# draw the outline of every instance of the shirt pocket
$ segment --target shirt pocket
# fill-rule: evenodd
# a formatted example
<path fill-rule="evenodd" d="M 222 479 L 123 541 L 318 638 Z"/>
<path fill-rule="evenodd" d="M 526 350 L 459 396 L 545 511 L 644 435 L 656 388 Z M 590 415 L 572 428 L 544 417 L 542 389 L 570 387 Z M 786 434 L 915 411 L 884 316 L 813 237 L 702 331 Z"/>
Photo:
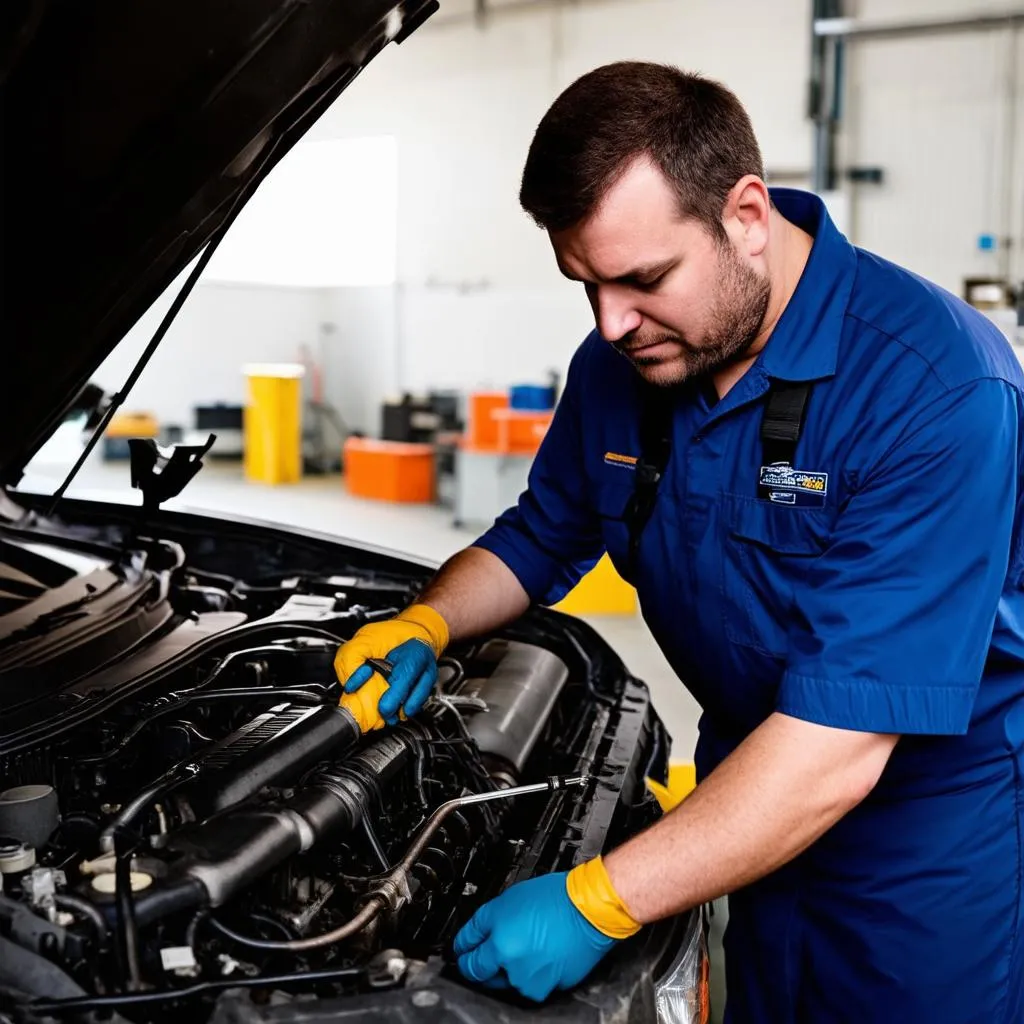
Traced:
<path fill-rule="evenodd" d="M 830 539 L 834 513 L 830 508 L 818 509 L 777 505 L 765 500 L 735 495 L 724 495 L 721 582 L 724 633 L 729 641 L 780 659 L 786 655 L 795 602 L 794 595 L 804 584 L 810 567 L 826 548 Z"/>

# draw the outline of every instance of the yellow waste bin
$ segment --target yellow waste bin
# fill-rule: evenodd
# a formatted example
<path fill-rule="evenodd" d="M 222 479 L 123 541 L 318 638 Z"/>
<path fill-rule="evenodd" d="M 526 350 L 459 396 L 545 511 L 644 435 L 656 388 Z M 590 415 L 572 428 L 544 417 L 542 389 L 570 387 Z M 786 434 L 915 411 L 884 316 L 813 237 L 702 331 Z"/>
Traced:
<path fill-rule="evenodd" d="M 655 795 L 663 812 L 667 813 L 680 804 L 696 787 L 696 770 L 694 762 L 674 762 L 670 764 L 667 785 L 663 785 L 652 779 L 646 778 L 646 784 L 649 790 Z"/>
<path fill-rule="evenodd" d="M 635 615 L 637 611 L 637 595 L 633 587 L 620 576 L 606 554 L 563 600 L 554 606 L 556 610 L 575 615 Z"/>
<path fill-rule="evenodd" d="M 244 471 L 248 481 L 277 485 L 298 482 L 302 474 L 302 446 L 301 425 L 303 365 L 299 364 L 252 364 L 242 368 L 247 380 L 248 395 L 244 416 Z"/>

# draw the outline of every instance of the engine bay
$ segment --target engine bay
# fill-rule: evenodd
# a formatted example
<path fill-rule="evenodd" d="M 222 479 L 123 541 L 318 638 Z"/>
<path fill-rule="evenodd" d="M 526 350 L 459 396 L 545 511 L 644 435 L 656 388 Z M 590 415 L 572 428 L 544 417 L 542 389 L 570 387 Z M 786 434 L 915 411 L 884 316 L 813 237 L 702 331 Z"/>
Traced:
<path fill-rule="evenodd" d="M 364 737 L 339 704 L 333 661 L 337 646 L 367 622 L 392 616 L 413 598 L 421 581 L 392 571 L 268 571 L 254 552 L 246 576 L 206 567 L 177 541 L 132 538 L 131 550 L 93 538 L 31 549 L 32 558 L 79 564 L 56 586 L 88 590 L 90 574 L 106 572 L 132 593 L 92 620 L 87 599 L 71 614 L 49 607 L 47 624 L 71 633 L 40 651 L 41 630 L 23 620 L 31 601 L 52 601 L 53 584 L 0 614 L 0 1018 L 162 1020 L 237 1019 L 237 1003 L 276 1006 L 317 996 L 347 999 L 353 1006 L 417 984 L 417 976 L 457 978 L 450 961 L 450 940 L 477 907 L 519 879 L 570 867 L 643 827 L 659 814 L 643 778 L 663 774 L 668 741 L 646 693 L 582 622 L 536 610 L 501 635 L 453 646 L 440 663 L 436 694 L 417 718 Z M 61 679 L 55 665 L 78 665 Z M 130 621 L 138 639 L 124 644 Z M 26 550 L 24 536 L 4 541 Z"/>

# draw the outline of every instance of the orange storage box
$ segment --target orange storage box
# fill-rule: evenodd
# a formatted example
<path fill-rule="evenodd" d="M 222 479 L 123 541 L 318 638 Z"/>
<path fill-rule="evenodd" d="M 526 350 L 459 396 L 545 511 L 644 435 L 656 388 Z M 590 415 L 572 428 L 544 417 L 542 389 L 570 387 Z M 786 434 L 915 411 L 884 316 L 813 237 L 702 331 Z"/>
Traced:
<path fill-rule="evenodd" d="M 350 437 L 344 444 L 345 481 L 348 492 L 354 496 L 395 502 L 426 503 L 434 500 L 435 473 L 433 447 L 429 445 L 396 442 Z"/>
<path fill-rule="evenodd" d="M 127 438 L 156 438 L 159 433 L 159 426 L 155 416 L 147 412 L 123 412 L 114 416 L 104 432 L 106 437 L 118 439 Z"/>
<path fill-rule="evenodd" d="M 494 410 L 491 415 L 497 426 L 497 438 L 496 451 L 505 454 L 536 454 L 553 418 L 553 412 L 537 412 L 500 408 Z"/>
<path fill-rule="evenodd" d="M 469 411 L 466 443 L 474 449 L 491 450 L 497 448 L 499 427 L 494 415 L 497 410 L 507 409 L 509 402 L 508 394 L 503 392 L 479 392 L 470 395 L 468 401 Z"/>
<path fill-rule="evenodd" d="M 469 395 L 468 429 L 463 441 L 464 448 L 471 451 L 504 454 L 535 454 L 553 418 L 553 412 L 514 409 L 510 407 L 507 393 L 483 392 Z"/>

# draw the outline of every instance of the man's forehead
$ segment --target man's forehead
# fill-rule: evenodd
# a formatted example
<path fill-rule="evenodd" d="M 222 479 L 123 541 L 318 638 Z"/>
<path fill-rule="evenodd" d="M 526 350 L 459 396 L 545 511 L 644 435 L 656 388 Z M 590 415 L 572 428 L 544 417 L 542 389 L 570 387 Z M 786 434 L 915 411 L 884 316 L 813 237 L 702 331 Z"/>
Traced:
<path fill-rule="evenodd" d="M 702 232 L 700 224 L 693 219 L 681 217 L 676 194 L 661 171 L 646 158 L 633 163 L 616 182 L 592 214 L 582 222 L 562 231 L 550 233 L 560 268 L 570 276 L 578 277 L 584 267 L 606 280 L 638 275 L 680 255 L 680 249 L 698 243 Z"/>
<path fill-rule="evenodd" d="M 622 244 L 632 239 L 653 238 L 669 232 L 682 222 L 676 194 L 659 170 L 645 161 L 633 164 L 609 189 L 597 206 L 585 220 L 566 231 L 590 246 L 606 244 Z"/>
<path fill-rule="evenodd" d="M 638 208 L 651 209 L 660 208 L 661 213 L 679 216 L 675 189 L 662 170 L 648 156 L 641 156 L 632 161 L 619 175 L 608 189 L 595 213 L 610 216 Z"/>

